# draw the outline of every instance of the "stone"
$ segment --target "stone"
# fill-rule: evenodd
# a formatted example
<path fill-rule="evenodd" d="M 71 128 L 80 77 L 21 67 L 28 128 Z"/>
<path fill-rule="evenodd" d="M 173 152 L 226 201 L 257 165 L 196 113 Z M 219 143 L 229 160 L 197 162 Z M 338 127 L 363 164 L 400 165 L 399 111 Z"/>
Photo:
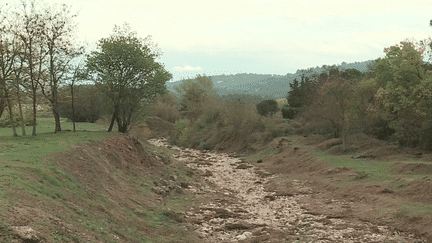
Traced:
<path fill-rule="evenodd" d="M 40 241 L 35 230 L 28 226 L 14 226 L 10 228 L 12 228 L 17 236 L 23 240 L 23 242 L 28 242 L 35 243 L 40 242 Z"/>

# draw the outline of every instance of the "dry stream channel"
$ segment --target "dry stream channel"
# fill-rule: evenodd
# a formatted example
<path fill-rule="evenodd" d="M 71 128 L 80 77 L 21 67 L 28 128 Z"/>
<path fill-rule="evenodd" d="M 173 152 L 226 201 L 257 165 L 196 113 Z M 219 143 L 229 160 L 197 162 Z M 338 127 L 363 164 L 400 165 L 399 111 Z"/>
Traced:
<path fill-rule="evenodd" d="M 172 146 L 164 139 L 150 139 L 150 143 L 157 146 L 169 148 L 178 152 L 176 159 L 199 172 L 211 186 L 194 185 L 186 189 L 200 197 L 215 198 L 208 203 L 200 205 L 199 209 L 192 209 L 184 214 L 187 221 L 193 223 L 193 228 L 202 238 L 204 242 L 342 242 L 398 242 L 423 242 L 412 235 L 391 230 L 390 227 L 377 225 L 349 218 L 333 218 L 328 216 L 311 214 L 297 200 L 303 197 L 308 197 L 315 192 L 308 185 L 308 181 L 294 180 L 290 182 L 296 189 L 295 191 L 300 193 L 281 195 L 271 191 L 266 191 L 264 186 L 276 176 L 260 170 L 250 164 L 244 162 L 242 158 L 229 156 L 228 154 L 214 153 Z M 349 205 L 350 202 L 344 202 L 333 200 L 335 204 Z"/>

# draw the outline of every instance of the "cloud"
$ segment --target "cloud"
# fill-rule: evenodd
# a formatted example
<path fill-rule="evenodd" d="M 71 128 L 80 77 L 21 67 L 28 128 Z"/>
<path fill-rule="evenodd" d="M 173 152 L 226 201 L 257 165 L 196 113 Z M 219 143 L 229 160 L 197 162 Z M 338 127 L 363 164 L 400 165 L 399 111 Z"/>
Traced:
<path fill-rule="evenodd" d="M 198 67 L 193 67 L 189 65 L 187 65 L 182 67 L 181 66 L 177 66 L 173 68 L 174 71 L 181 72 L 196 71 L 204 70 L 201 67 L 197 66 Z"/>

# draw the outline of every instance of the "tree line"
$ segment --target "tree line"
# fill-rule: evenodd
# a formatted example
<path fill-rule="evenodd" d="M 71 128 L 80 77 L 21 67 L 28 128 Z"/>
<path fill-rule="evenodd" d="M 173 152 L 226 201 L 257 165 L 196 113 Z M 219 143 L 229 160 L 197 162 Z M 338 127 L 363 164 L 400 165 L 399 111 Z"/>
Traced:
<path fill-rule="evenodd" d="M 308 77 L 302 76 L 301 81 L 295 80 L 290 86 L 291 90 L 287 94 L 287 104 L 282 110 L 284 117 L 291 119 L 297 118 L 305 123 L 327 122 L 328 128 L 335 137 L 341 137 L 345 147 L 347 136 L 355 132 L 363 132 L 380 139 L 395 139 L 401 146 L 410 147 L 420 147 L 429 151 L 432 147 L 432 74 L 430 64 L 423 61 L 426 50 L 431 48 L 431 40 L 418 42 L 406 40 L 396 45 L 384 49 L 385 57 L 376 59 L 374 64 L 366 75 L 354 70 L 340 71 L 336 68 L 327 73 Z"/>
<path fill-rule="evenodd" d="M 143 101 L 152 99 L 158 94 L 166 92 L 165 82 L 171 79 L 172 75 L 164 69 L 164 65 L 156 61 L 161 54 L 156 45 L 152 43 L 150 37 L 144 38 L 138 37 L 136 32 L 131 31 L 129 25 L 115 26 L 113 32 L 109 37 L 100 39 L 97 44 L 97 49 L 87 54 L 84 46 L 79 44 L 75 41 L 77 26 L 75 22 L 77 15 L 71 12 L 71 7 L 64 4 L 49 6 L 41 1 L 31 0 L 22 0 L 20 4 L 15 6 L 6 5 L 0 5 L 0 119 L 4 113 L 8 113 L 9 119 L 7 125 L 12 128 L 13 136 L 17 136 L 16 127 L 18 114 L 23 135 L 25 135 L 24 126 L 31 124 L 33 128 L 32 135 L 37 135 L 36 128 L 37 107 L 41 98 L 48 101 L 52 111 L 55 122 L 55 132 L 61 132 L 60 115 L 59 90 L 67 86 L 70 90 L 70 97 L 74 100 L 74 85 L 78 84 L 83 81 L 92 81 L 99 92 L 103 94 L 111 104 L 110 109 L 112 116 L 108 131 L 111 131 L 116 121 L 119 132 L 126 132 L 133 119 L 133 115 Z M 32 101 L 32 122 L 25 121 L 23 113 L 23 101 L 28 99 Z M 74 102 L 72 103 L 72 117 L 74 122 Z M 19 110 L 13 109 L 18 105 Z"/>

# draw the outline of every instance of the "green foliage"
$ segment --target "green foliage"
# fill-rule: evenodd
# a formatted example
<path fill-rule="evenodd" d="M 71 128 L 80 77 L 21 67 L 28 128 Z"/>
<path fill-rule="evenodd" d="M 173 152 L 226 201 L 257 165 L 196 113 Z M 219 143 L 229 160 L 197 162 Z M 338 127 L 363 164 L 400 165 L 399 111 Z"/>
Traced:
<path fill-rule="evenodd" d="M 100 92 L 95 86 L 91 85 L 84 85 L 80 86 L 74 86 L 74 116 L 73 118 L 72 105 L 72 101 L 70 93 L 70 87 L 60 90 L 58 97 L 59 97 L 59 105 L 58 110 L 61 117 L 67 118 L 71 121 L 80 122 L 88 122 L 93 123 L 100 119 L 102 115 L 105 108 L 104 106 L 102 94 Z"/>
<path fill-rule="evenodd" d="M 278 105 L 277 101 L 273 100 L 265 100 L 256 105 L 256 108 L 258 112 L 261 116 L 272 115 L 277 112 L 279 111 Z"/>
<path fill-rule="evenodd" d="M 161 54 L 157 51 L 153 50 L 148 38 L 144 39 L 138 38 L 135 32 L 131 32 L 129 27 L 126 23 L 123 28 L 115 27 L 114 32 L 110 37 L 101 39 L 98 44 L 98 50 L 91 53 L 87 59 L 87 67 L 89 75 L 96 83 L 98 87 L 111 101 L 113 106 L 114 112 L 113 116 L 116 120 L 120 132 L 126 132 L 132 120 L 132 115 L 136 110 L 142 99 L 152 100 L 159 94 L 167 92 L 165 82 L 171 79 L 172 75 L 164 69 L 164 65 L 155 61 Z"/>
<path fill-rule="evenodd" d="M 357 82 L 361 80 L 365 77 L 365 74 L 356 69 L 347 69 L 342 72 L 341 73 L 341 77 L 348 81 L 353 82 L 357 81 Z"/>
<path fill-rule="evenodd" d="M 175 143 L 181 146 L 185 146 L 186 147 L 189 143 L 191 139 L 191 126 L 190 121 L 187 119 L 181 119 L 175 123 L 175 133 L 173 138 L 174 142 Z"/>
<path fill-rule="evenodd" d="M 377 83 L 381 86 L 376 93 L 375 98 L 377 100 L 375 109 L 382 114 L 382 118 L 389 123 L 389 126 L 396 131 L 400 146 L 413 147 L 418 145 L 420 141 L 427 122 L 431 119 L 430 108 L 432 104 L 432 74 L 426 73 L 423 67 L 422 49 L 416 49 L 415 45 L 408 41 L 403 41 L 400 45 L 392 46 L 389 48 L 385 48 L 386 58 L 377 60 Z"/>
<path fill-rule="evenodd" d="M 289 107 L 295 107 L 295 108 L 303 106 L 304 102 L 304 93 L 300 86 L 298 81 L 295 78 L 294 82 L 289 84 L 291 89 L 292 90 L 288 92 L 287 99 Z"/>
<path fill-rule="evenodd" d="M 192 120 L 196 120 L 202 113 L 203 107 L 209 104 L 209 103 L 213 103 L 216 96 L 216 92 L 213 86 L 213 83 L 210 77 L 198 75 L 195 80 L 188 80 L 179 85 L 175 89 L 179 97 L 180 109 L 188 118 Z"/>
<path fill-rule="evenodd" d="M 220 101 L 224 101 L 229 103 L 234 102 L 243 102 L 253 104 L 255 105 L 263 101 L 265 99 L 259 95 L 245 94 L 228 94 L 226 95 L 219 96 L 216 98 Z"/>
<path fill-rule="evenodd" d="M 304 108 L 295 108 L 287 106 L 283 106 L 281 110 L 282 114 L 282 118 L 287 119 L 293 119 L 295 118 L 304 111 Z"/>
<path fill-rule="evenodd" d="M 287 98 L 287 102 L 289 107 L 296 108 L 302 107 L 308 105 L 313 98 L 316 91 L 316 85 L 318 81 L 319 77 L 319 76 L 307 77 L 304 75 L 302 75 L 300 83 L 295 79 L 292 84 L 291 82 L 290 85 L 290 89 L 291 89 L 288 93 Z M 321 76 L 327 78 L 327 74 L 325 73 Z"/>

